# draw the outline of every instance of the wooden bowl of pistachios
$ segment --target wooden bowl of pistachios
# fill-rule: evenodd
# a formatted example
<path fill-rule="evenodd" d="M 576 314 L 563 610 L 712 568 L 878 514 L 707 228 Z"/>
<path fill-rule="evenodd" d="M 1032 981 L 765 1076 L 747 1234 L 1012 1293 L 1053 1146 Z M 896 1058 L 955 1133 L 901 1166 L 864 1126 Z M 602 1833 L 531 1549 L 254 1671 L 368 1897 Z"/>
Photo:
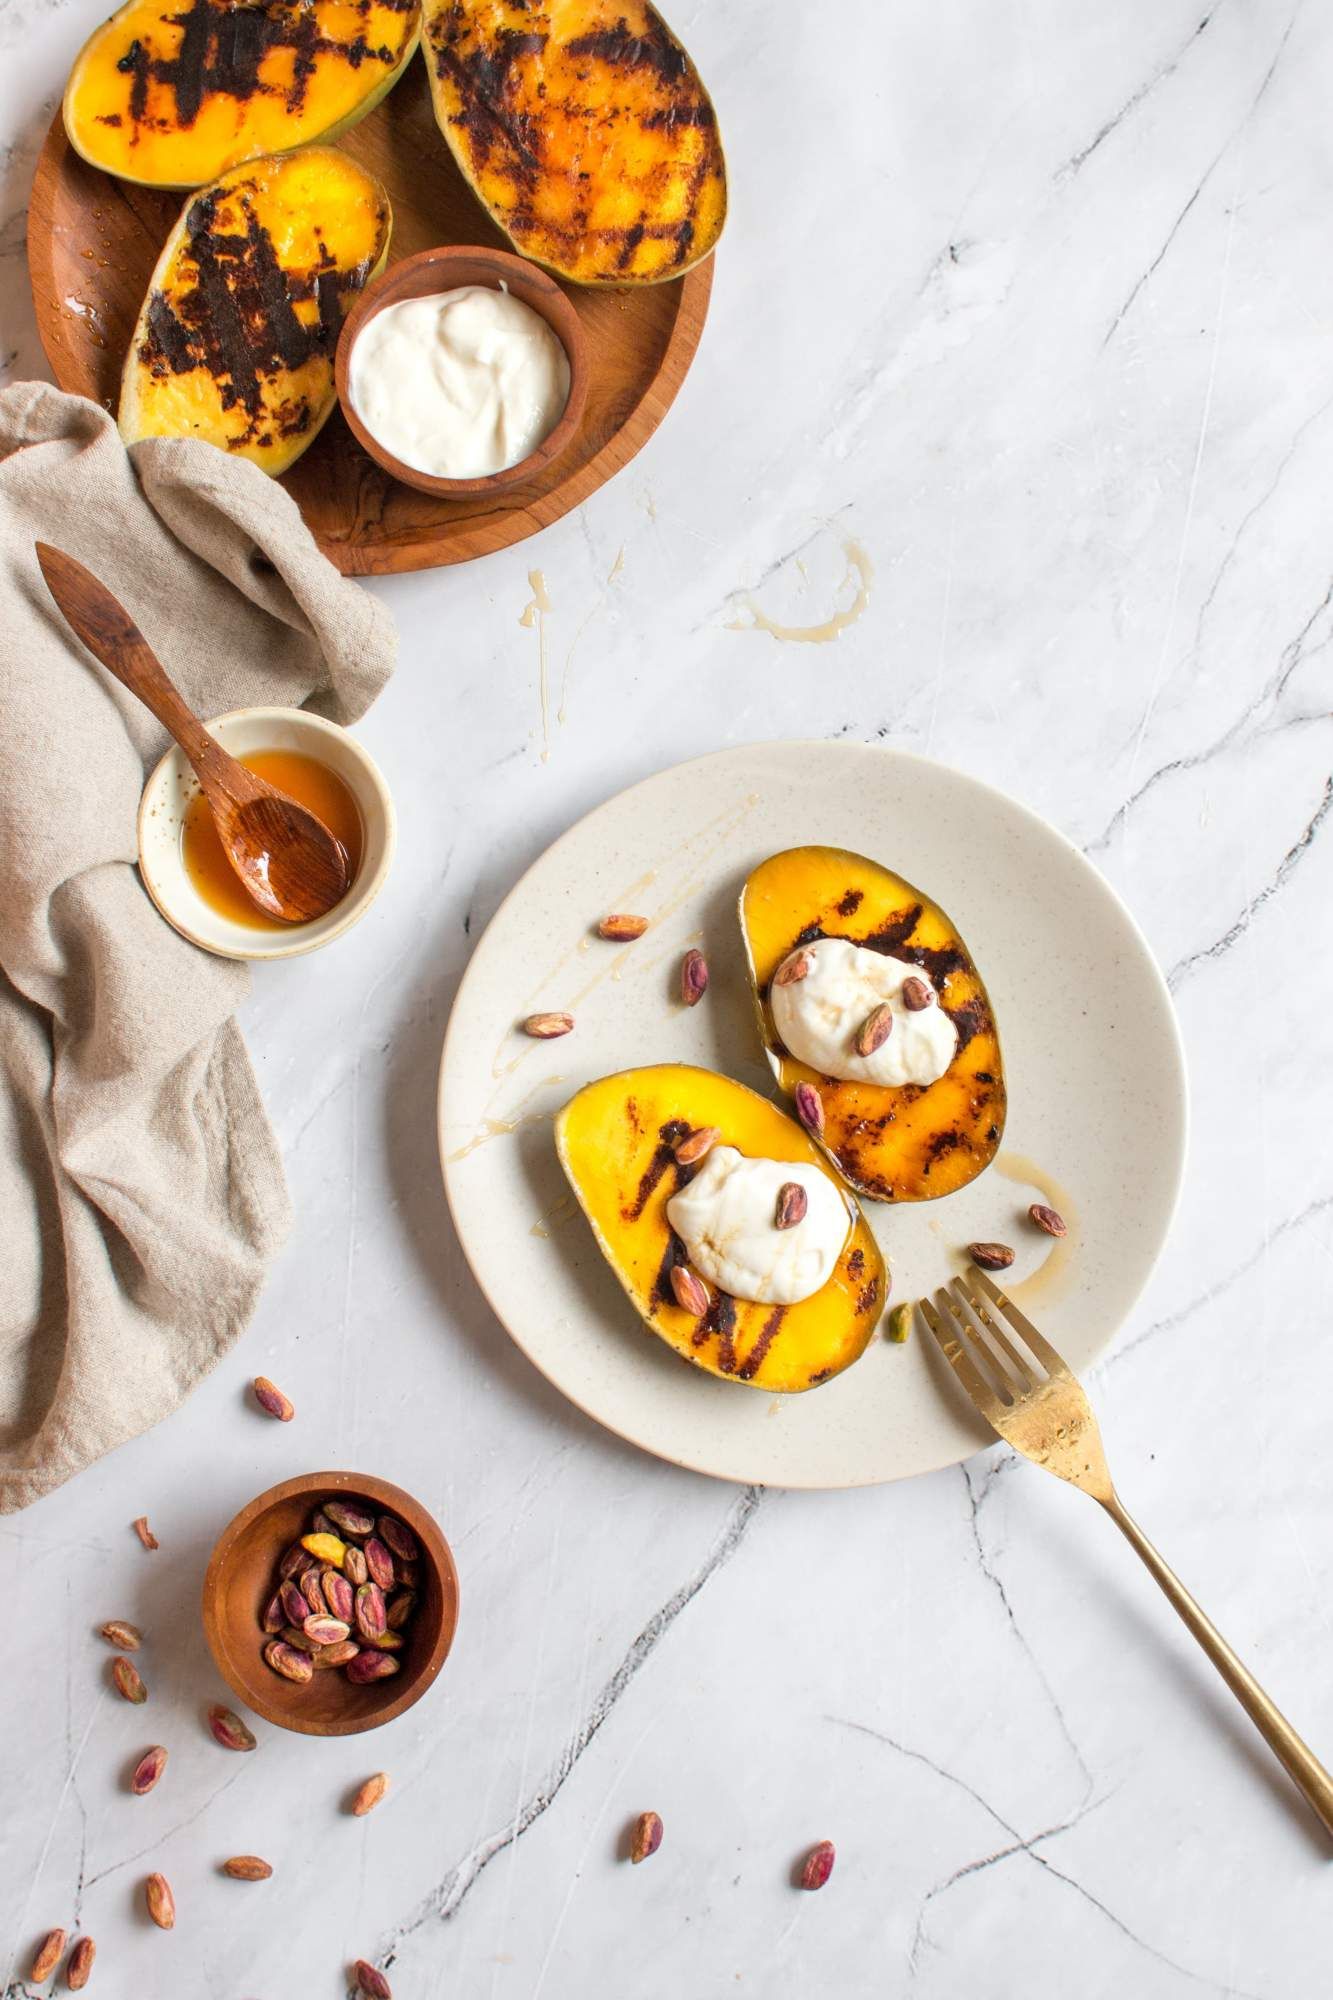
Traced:
<path fill-rule="evenodd" d="M 404 1490 L 371 1474 L 325 1471 L 290 1479 L 259 1495 L 228 1524 L 213 1550 L 203 1586 L 204 1631 L 219 1671 L 240 1702 L 277 1726 L 312 1736 L 345 1736 L 378 1727 L 413 1706 L 433 1683 L 450 1649 L 457 1623 L 459 1581 L 450 1548 L 433 1517 Z"/>

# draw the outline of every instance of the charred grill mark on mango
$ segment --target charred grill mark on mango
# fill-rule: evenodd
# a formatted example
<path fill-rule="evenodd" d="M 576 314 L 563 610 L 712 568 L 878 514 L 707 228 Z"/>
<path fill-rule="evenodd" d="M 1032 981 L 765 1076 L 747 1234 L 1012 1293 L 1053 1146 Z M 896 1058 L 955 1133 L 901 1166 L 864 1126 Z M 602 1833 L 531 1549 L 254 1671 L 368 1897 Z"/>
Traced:
<path fill-rule="evenodd" d="M 265 5 L 237 5 L 234 0 L 191 0 L 185 13 L 163 13 L 163 24 L 181 28 L 181 37 L 175 55 L 158 55 L 137 36 L 115 66 L 131 78 L 129 114 L 136 127 L 146 122 L 150 82 L 157 82 L 173 94 L 177 125 L 192 127 L 209 96 L 224 96 L 243 104 L 259 94 L 279 98 L 293 116 L 302 110 L 321 55 L 342 59 L 355 70 L 367 62 L 392 68 L 402 51 L 383 44 L 372 47 L 361 33 L 345 41 L 322 32 L 316 11 L 288 0 L 271 0 Z M 284 89 L 261 75 L 262 66 L 275 52 L 292 52 L 292 80 Z M 416 0 L 377 0 L 380 5 L 403 15 L 411 13 Z"/>
<path fill-rule="evenodd" d="M 154 435 L 199 437 L 275 472 L 285 469 L 319 428 L 334 402 L 333 356 L 348 305 L 385 257 L 389 227 L 388 202 L 377 182 L 342 153 L 312 148 L 236 168 L 190 200 L 158 263 L 127 359 L 119 417 L 126 441 Z"/>
<path fill-rule="evenodd" d="M 74 65 L 65 101 L 65 121 L 72 143 L 96 165 L 152 186 L 204 184 L 234 163 L 336 135 L 373 107 L 410 57 L 420 30 L 418 0 L 284 0 L 129 0 L 88 42 Z M 101 145 L 87 141 L 90 124 L 112 129 Z"/>
<path fill-rule="evenodd" d="M 641 1177 L 633 1202 L 621 1212 L 625 1221 L 633 1221 L 639 1218 L 662 1177 L 669 1170 L 674 1173 L 678 1185 L 683 1177 L 674 1156 L 674 1148 L 692 1129 L 686 1120 L 667 1120 L 659 1129 L 659 1143 L 648 1166 Z"/>
<path fill-rule="evenodd" d="M 713 249 L 726 213 L 725 173 L 712 105 L 686 53 L 653 7 L 634 0 L 614 9 L 604 0 L 568 0 L 561 6 L 518 0 L 426 0 L 426 48 L 436 117 L 462 171 L 497 223 L 521 251 L 577 283 L 650 282 L 677 274 Z"/>

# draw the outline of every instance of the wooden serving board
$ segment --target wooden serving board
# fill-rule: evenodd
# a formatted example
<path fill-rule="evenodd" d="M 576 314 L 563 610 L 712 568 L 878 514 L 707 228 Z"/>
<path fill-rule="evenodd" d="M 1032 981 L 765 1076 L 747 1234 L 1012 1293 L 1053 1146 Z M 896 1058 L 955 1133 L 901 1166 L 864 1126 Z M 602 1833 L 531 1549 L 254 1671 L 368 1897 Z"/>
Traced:
<path fill-rule="evenodd" d="M 529 483 L 496 497 L 442 500 L 403 486 L 388 476 L 356 444 L 338 411 L 284 480 L 323 550 L 345 574 L 384 574 L 457 563 L 504 548 L 541 530 L 578 505 L 628 462 L 660 423 L 685 377 L 702 332 L 712 280 L 711 258 L 676 282 L 615 292 L 566 287 L 588 334 L 591 364 L 589 398 L 580 433 L 565 453 Z M 57 383 L 115 410 L 124 355 L 157 257 L 187 195 L 138 187 L 89 167 L 69 146 L 58 112 L 39 156 L 28 216 L 29 266 L 40 337 Z M 339 142 L 384 182 L 394 209 L 390 260 L 443 244 L 474 243 L 510 248 L 463 180 L 434 121 L 423 64 L 416 62 L 383 103 Z"/>

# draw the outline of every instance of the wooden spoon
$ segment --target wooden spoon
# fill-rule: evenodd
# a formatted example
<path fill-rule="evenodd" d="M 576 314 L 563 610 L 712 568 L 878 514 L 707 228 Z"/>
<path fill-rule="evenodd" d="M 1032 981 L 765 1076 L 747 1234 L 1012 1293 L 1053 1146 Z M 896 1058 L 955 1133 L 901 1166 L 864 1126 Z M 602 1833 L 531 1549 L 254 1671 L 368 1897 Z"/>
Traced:
<path fill-rule="evenodd" d="M 169 732 L 191 763 L 210 808 L 225 854 L 249 896 L 269 916 L 288 923 L 306 922 L 325 913 L 340 901 L 349 887 L 349 859 L 340 842 L 315 814 L 244 767 L 220 746 L 186 704 L 128 612 L 99 580 L 69 554 L 38 541 L 36 556 L 53 598 L 76 636 L 129 691 L 142 701 Z"/>

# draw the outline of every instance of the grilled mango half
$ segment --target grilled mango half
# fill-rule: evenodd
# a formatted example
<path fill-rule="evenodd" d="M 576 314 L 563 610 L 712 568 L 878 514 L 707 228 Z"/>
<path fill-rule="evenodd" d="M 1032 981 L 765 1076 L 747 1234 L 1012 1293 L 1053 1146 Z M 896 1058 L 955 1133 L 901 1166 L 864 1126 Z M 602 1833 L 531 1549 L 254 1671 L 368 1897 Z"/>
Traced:
<path fill-rule="evenodd" d="M 713 106 L 688 55 L 654 7 L 641 0 L 425 0 L 423 42 L 437 120 L 464 177 L 520 253 L 583 286 L 639 284 L 675 278 L 713 251 L 727 211 L 725 169 Z"/>
<path fill-rule="evenodd" d="M 823 1110 L 822 1145 L 845 1177 L 861 1195 L 880 1201 L 919 1201 L 951 1194 L 987 1167 L 1000 1142 L 1005 1122 L 1006 1094 L 996 1023 L 986 989 L 961 937 L 944 911 L 896 874 L 863 856 L 834 847 L 806 846 L 772 856 L 752 872 L 740 897 L 740 920 L 763 1041 L 776 1077 L 790 1095 L 802 1081 L 814 1087 Z M 791 1057 L 778 1036 L 769 997 L 773 974 L 796 947 L 824 937 L 841 939 L 922 967 L 958 1033 L 958 1047 L 945 1073 L 930 1085 L 906 1084 L 896 1087 L 829 1079 Z"/>
<path fill-rule="evenodd" d="M 420 24 L 419 0 L 129 0 L 91 36 L 75 61 L 65 93 L 62 114 L 70 143 L 92 166 L 140 184 L 167 188 L 202 186 L 246 159 L 334 139 L 374 108 L 402 72 L 418 44 Z"/>
<path fill-rule="evenodd" d="M 386 260 L 391 221 L 389 199 L 377 179 L 337 149 L 314 148 L 242 164 L 190 198 L 159 259 L 126 357 L 118 422 L 127 444 L 153 436 L 200 438 L 278 475 L 288 468 L 313 440 L 335 404 L 334 354 L 343 321 L 355 297 Z"/>
<path fill-rule="evenodd" d="M 863 1353 L 885 1303 L 888 1274 L 865 1219 L 800 1125 L 768 1100 L 731 1079 L 691 1065 L 663 1064 L 629 1070 L 591 1083 L 580 1090 L 555 1119 L 558 1155 L 604 1254 L 645 1324 L 687 1361 L 717 1376 L 778 1393 L 811 1389 L 853 1363 Z M 813 1164 L 837 1186 L 852 1225 L 833 1273 L 819 1291 L 788 1307 L 748 1302 L 711 1288 L 707 1313 L 697 1318 L 677 1304 L 670 1281 L 671 1268 L 687 1261 L 684 1245 L 670 1227 L 665 1204 L 694 1171 L 677 1163 L 674 1150 L 691 1131 L 716 1127 L 724 1143 L 750 1157 Z"/>

